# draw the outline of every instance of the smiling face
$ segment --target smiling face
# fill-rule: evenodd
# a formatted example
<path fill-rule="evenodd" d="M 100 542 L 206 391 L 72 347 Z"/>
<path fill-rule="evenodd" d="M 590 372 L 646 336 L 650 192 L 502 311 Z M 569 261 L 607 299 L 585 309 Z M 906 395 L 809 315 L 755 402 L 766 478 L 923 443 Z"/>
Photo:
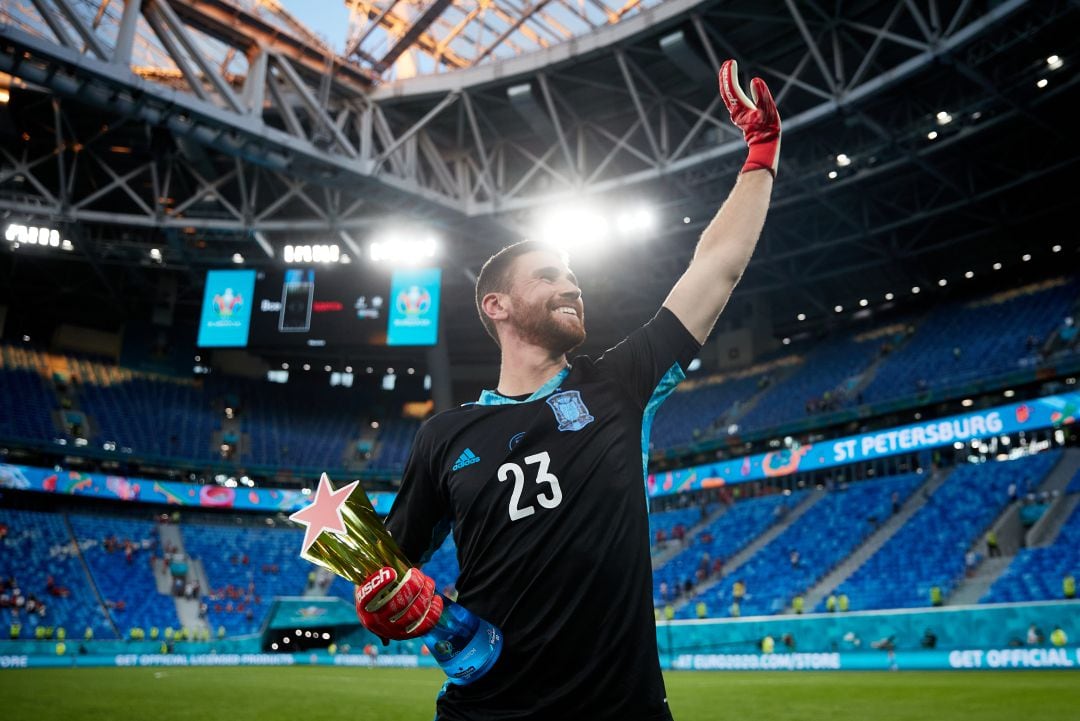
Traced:
<path fill-rule="evenodd" d="M 576 278 L 559 255 L 549 251 L 536 251 L 523 254 L 514 260 L 510 276 L 506 321 L 524 341 L 544 348 L 556 355 L 566 353 L 581 345 L 586 338 L 583 302 Z"/>

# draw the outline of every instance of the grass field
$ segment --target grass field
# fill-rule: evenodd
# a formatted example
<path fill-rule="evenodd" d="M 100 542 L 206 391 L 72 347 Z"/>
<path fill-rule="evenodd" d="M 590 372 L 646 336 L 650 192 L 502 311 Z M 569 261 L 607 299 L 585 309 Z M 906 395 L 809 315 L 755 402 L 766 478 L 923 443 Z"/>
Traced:
<path fill-rule="evenodd" d="M 444 678 L 437 670 L 307 668 L 248 668 L 22 670 L 0 671 L 0 715 L 7 721 L 205 721 L 224 719 L 268 721 L 429 721 L 433 715 L 433 699 Z M 799 721 L 806 719 L 837 721 L 966 721 L 971 718 L 980 721 L 1074 721 L 1080 717 L 1080 674 L 1072 671 L 1028 671 L 1024 672 L 784 673 L 735 673 L 677 672 L 666 674 L 670 705 L 676 721 Z"/>

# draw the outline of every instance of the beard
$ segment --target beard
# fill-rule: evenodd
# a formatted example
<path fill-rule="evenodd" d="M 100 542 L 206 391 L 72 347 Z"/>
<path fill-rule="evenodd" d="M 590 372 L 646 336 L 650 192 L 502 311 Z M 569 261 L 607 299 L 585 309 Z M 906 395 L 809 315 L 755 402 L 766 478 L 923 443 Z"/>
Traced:
<path fill-rule="evenodd" d="M 522 309 L 514 321 L 514 326 L 523 340 L 550 351 L 556 355 L 567 354 L 585 342 L 584 315 L 579 301 L 572 304 L 581 314 L 580 319 L 575 318 L 571 321 L 560 318 L 554 309 L 566 302 L 560 302 L 527 304 L 518 297 L 514 304 Z"/>

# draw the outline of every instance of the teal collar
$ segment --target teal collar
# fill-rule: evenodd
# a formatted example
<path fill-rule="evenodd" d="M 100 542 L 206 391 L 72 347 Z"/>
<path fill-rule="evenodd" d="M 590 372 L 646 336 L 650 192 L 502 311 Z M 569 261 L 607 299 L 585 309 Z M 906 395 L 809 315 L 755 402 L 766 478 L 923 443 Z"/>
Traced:
<path fill-rule="evenodd" d="M 526 399 L 522 400 L 514 400 L 491 390 L 483 390 L 476 404 L 487 406 L 527 403 L 547 396 L 559 388 L 570 372 L 571 368 L 567 366 L 546 382 Z"/>

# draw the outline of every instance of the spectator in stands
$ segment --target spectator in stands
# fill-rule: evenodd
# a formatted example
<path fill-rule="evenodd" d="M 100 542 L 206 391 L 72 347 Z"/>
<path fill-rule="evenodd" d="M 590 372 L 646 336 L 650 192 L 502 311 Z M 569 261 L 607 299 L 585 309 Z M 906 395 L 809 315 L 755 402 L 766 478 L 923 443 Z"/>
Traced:
<path fill-rule="evenodd" d="M 1062 630 L 1060 626 L 1055 626 L 1055 627 L 1050 636 L 1050 640 L 1052 645 L 1058 648 L 1064 647 L 1068 641 L 1066 633 Z"/>
<path fill-rule="evenodd" d="M 707 617 L 707 603 L 703 600 L 699 600 L 696 606 L 696 617 L 699 619 L 703 619 Z"/>
<path fill-rule="evenodd" d="M 966 576 L 970 578 L 974 575 L 978 561 L 978 557 L 974 550 L 968 550 L 965 555 L 965 570 Z"/>
<path fill-rule="evenodd" d="M 837 598 L 835 594 L 830 594 L 826 599 L 826 608 L 827 612 L 832 613 L 836 612 L 837 604 Z"/>
<path fill-rule="evenodd" d="M 740 578 L 733 584 L 732 591 L 733 603 L 740 606 L 746 595 L 747 590 L 745 580 Z"/>
<path fill-rule="evenodd" d="M 901 505 L 900 502 L 900 497 L 898 492 L 894 491 L 891 496 L 892 515 L 899 513 Z"/>
<path fill-rule="evenodd" d="M 1033 623 L 1029 625 L 1026 636 L 1026 641 L 1027 645 L 1041 645 L 1045 639 L 1041 630 Z"/>
<path fill-rule="evenodd" d="M 796 649 L 796 644 L 795 639 L 792 633 L 788 632 L 782 635 L 781 642 L 786 648 L 790 652 L 794 652 Z"/>
<path fill-rule="evenodd" d="M 920 642 L 921 647 L 925 649 L 936 649 L 937 637 L 929 627 L 924 632 L 924 634 Z"/>
<path fill-rule="evenodd" d="M 803 595 L 796 595 L 792 601 L 792 609 L 795 614 L 800 615 L 804 612 L 805 601 Z"/>
<path fill-rule="evenodd" d="M 792 548 L 789 554 L 789 561 L 792 568 L 798 568 L 800 559 L 799 550 Z"/>
<path fill-rule="evenodd" d="M 669 600 L 669 589 L 668 585 L 666 581 L 662 581 L 659 587 L 660 599 L 665 602 Z"/>
<path fill-rule="evenodd" d="M 1063 595 L 1065 599 L 1076 599 L 1076 581 L 1074 575 L 1069 575 L 1064 578 L 1062 583 L 1063 591 Z"/>
<path fill-rule="evenodd" d="M 1008 491 L 1008 499 L 1010 503 L 1016 502 L 1018 499 L 1018 489 L 1017 484 L 1014 482 L 1009 484 Z"/>
<path fill-rule="evenodd" d="M 935 585 L 930 588 L 929 594 L 931 605 L 935 607 L 939 607 L 943 605 L 943 592 L 939 585 Z"/>
<path fill-rule="evenodd" d="M 847 594 L 841 593 L 838 597 L 837 601 L 837 605 L 839 612 L 844 613 L 849 610 L 849 599 Z"/>
<path fill-rule="evenodd" d="M 996 534 L 997 533 L 992 530 L 987 533 L 986 540 L 988 556 L 992 558 L 1002 556 L 998 542 Z"/>
<path fill-rule="evenodd" d="M 681 544 L 685 543 L 686 529 L 683 523 L 679 523 L 674 526 L 673 531 L 673 538 Z"/>
<path fill-rule="evenodd" d="M 713 562 L 711 572 L 714 575 L 718 575 L 722 573 L 723 567 L 723 559 L 718 557 Z"/>

